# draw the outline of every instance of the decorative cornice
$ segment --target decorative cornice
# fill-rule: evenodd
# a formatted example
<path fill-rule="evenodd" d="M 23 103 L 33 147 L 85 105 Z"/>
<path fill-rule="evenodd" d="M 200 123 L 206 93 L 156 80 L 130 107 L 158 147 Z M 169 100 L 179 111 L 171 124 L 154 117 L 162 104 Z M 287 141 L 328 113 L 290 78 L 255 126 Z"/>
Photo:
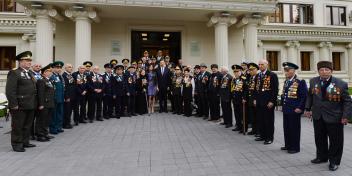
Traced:
<path fill-rule="evenodd" d="M 100 18 L 98 16 L 96 11 L 92 9 L 84 10 L 85 11 L 80 11 L 68 9 L 66 10 L 65 11 L 65 16 L 73 20 L 77 18 L 87 18 L 95 22 L 100 22 Z"/>
<path fill-rule="evenodd" d="M 40 17 L 44 16 L 45 17 L 52 17 L 52 18 L 57 20 L 59 21 L 63 21 L 64 19 L 58 12 L 57 10 L 53 8 L 43 9 L 33 9 L 25 8 L 25 14 L 29 16 Z"/>
<path fill-rule="evenodd" d="M 323 41 L 325 42 L 320 42 L 318 45 L 319 48 L 331 48 L 333 46 L 331 42 L 329 42 Z"/>
<path fill-rule="evenodd" d="M 224 17 L 224 16 L 223 16 L 216 15 L 212 16 L 207 24 L 208 27 L 218 24 L 223 24 L 229 26 L 230 26 L 236 23 L 237 22 L 237 18 L 233 16 Z"/>
<path fill-rule="evenodd" d="M 296 48 L 300 47 L 300 45 L 299 41 L 287 41 L 285 45 L 285 46 L 290 48 L 291 47 Z"/>

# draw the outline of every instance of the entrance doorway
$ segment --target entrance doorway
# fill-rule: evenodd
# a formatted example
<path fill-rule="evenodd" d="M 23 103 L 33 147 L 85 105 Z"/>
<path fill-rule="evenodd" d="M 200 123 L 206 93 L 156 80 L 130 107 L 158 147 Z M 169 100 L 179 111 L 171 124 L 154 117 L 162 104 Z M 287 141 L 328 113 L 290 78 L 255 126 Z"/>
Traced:
<path fill-rule="evenodd" d="M 170 61 L 174 63 L 177 63 L 178 59 L 181 59 L 181 32 L 162 32 L 142 31 L 132 31 L 131 38 L 131 54 L 132 58 L 131 59 L 135 61 L 139 60 L 143 55 L 144 51 L 148 51 L 149 53 L 149 57 L 156 57 L 157 55 L 158 50 L 164 51 L 163 52 L 163 56 L 170 56 Z"/>

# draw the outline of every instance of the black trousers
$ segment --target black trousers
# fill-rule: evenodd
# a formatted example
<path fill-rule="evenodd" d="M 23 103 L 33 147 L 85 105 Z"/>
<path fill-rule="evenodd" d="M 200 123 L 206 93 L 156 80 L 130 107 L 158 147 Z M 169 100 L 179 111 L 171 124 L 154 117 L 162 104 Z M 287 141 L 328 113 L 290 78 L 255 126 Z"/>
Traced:
<path fill-rule="evenodd" d="M 200 102 L 199 94 L 195 94 L 194 96 L 194 100 L 197 107 L 196 112 L 197 115 L 201 116 L 200 105 L 201 107 Z"/>
<path fill-rule="evenodd" d="M 49 133 L 49 131 L 48 130 L 52 115 L 53 111 L 53 108 L 45 108 L 43 109 L 38 111 L 38 115 L 36 119 L 35 132 L 36 136 L 41 137 L 47 136 Z"/>
<path fill-rule="evenodd" d="M 257 124 L 256 109 L 254 106 L 247 106 L 248 111 L 247 109 L 248 124 L 249 123 L 250 123 L 252 127 L 252 132 L 255 134 L 259 133 L 256 131 L 258 131 Z"/>
<path fill-rule="evenodd" d="M 30 131 L 32 126 L 35 110 L 11 110 L 10 112 L 12 117 L 11 126 L 12 126 L 11 135 L 11 142 L 12 146 L 23 146 L 23 144 L 28 144 L 31 131 Z"/>
<path fill-rule="evenodd" d="M 95 101 L 94 109 L 95 113 L 93 117 L 95 116 L 96 119 L 101 119 L 102 117 L 102 106 L 103 96 L 100 94 L 96 94 L 95 99 L 94 103 Z"/>
<path fill-rule="evenodd" d="M 71 102 L 73 110 L 74 118 L 73 116 L 74 123 L 75 123 L 77 124 L 80 120 L 80 100 L 78 99 L 76 99 L 72 101 Z"/>
<path fill-rule="evenodd" d="M 159 108 L 160 108 L 159 112 L 167 112 L 167 89 L 159 89 L 158 95 L 159 101 Z"/>
<path fill-rule="evenodd" d="M 63 124 L 64 128 L 66 126 L 70 126 L 71 124 L 71 117 L 73 109 L 74 106 L 72 102 L 74 102 L 74 100 L 70 100 L 70 102 L 64 102 L 64 115 Z"/>
<path fill-rule="evenodd" d="M 180 95 L 175 95 L 173 96 L 174 108 L 174 113 L 181 114 L 182 112 L 182 96 Z"/>
<path fill-rule="evenodd" d="M 232 119 L 232 112 L 231 101 L 221 101 L 221 106 L 223 114 L 223 117 L 225 125 L 231 125 L 233 124 Z"/>
<path fill-rule="evenodd" d="M 301 125 L 301 114 L 283 114 L 283 121 L 284 137 L 285 147 L 289 150 L 300 151 L 300 143 Z"/>
<path fill-rule="evenodd" d="M 215 93 L 210 93 L 208 94 L 209 102 L 210 116 L 211 120 L 218 120 L 220 117 L 220 97 Z"/>
<path fill-rule="evenodd" d="M 207 93 L 200 93 L 199 95 L 200 101 L 199 99 L 200 103 L 200 112 L 203 117 L 209 117 L 209 109 L 208 98 Z"/>
<path fill-rule="evenodd" d="M 115 111 L 116 111 L 115 114 L 116 117 L 120 117 L 123 116 L 124 110 L 123 112 L 124 108 L 124 105 L 125 107 L 123 100 L 124 100 L 123 96 L 116 96 L 114 100 L 115 104 L 114 103 Z"/>
<path fill-rule="evenodd" d="M 236 124 L 236 127 L 242 130 L 243 130 L 243 110 L 242 103 L 240 103 L 236 102 L 236 103 L 233 101 L 234 112 Z"/>
<path fill-rule="evenodd" d="M 184 115 L 189 116 L 193 115 L 192 114 L 192 106 L 191 101 L 192 103 L 192 97 L 185 97 L 184 95 L 183 99 Z"/>
<path fill-rule="evenodd" d="M 343 124 L 339 123 L 327 123 L 323 120 L 322 116 L 319 120 L 313 120 L 314 130 L 315 142 L 317 150 L 316 152 L 317 158 L 319 158 L 323 160 L 328 159 L 329 159 L 330 163 L 336 164 L 339 165 L 341 161 L 343 150 L 344 141 L 344 137 Z M 328 143 L 329 140 L 329 145 Z"/>
<path fill-rule="evenodd" d="M 113 108 L 113 97 L 110 95 L 105 95 L 103 98 L 103 117 L 108 119 L 109 118 L 112 116 Z"/>
<path fill-rule="evenodd" d="M 148 113 L 147 104 L 146 93 L 144 92 L 139 92 L 136 97 L 136 112 L 139 114 L 144 114 Z"/>
<path fill-rule="evenodd" d="M 133 95 L 129 95 L 131 96 L 128 96 L 128 102 L 127 111 L 129 115 L 134 114 L 135 114 L 135 97 L 137 96 Z"/>
<path fill-rule="evenodd" d="M 89 93 L 87 97 L 88 105 L 88 110 L 87 115 L 89 120 L 93 120 L 95 117 L 96 110 L 95 106 L 96 104 L 96 100 L 94 94 L 95 93 Z"/>
<path fill-rule="evenodd" d="M 273 107 L 270 109 L 265 105 L 259 105 L 258 103 L 257 110 L 257 115 L 260 136 L 265 140 L 268 141 L 273 141 L 274 139 L 274 111 L 275 107 Z"/>
<path fill-rule="evenodd" d="M 85 96 L 81 96 L 79 100 L 79 121 L 82 121 L 87 119 L 87 113 L 86 111 L 87 107 L 86 109 L 87 103 L 87 97 Z"/>
<path fill-rule="evenodd" d="M 32 123 L 31 129 L 30 132 L 31 130 L 30 136 L 35 136 L 35 126 L 36 126 L 35 122 L 37 117 L 39 113 L 38 114 L 38 110 L 35 110 L 34 117 Z"/>

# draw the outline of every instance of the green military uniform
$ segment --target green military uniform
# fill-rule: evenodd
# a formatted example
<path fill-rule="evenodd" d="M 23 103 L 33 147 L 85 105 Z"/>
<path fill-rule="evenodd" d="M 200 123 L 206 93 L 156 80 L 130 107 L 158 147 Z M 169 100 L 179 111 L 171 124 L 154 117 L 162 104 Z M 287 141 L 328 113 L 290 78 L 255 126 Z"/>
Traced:
<path fill-rule="evenodd" d="M 30 129 L 31 129 L 32 123 L 34 116 L 35 110 L 37 107 L 37 101 L 36 96 L 37 92 L 36 87 L 36 81 L 32 74 L 27 70 L 20 67 L 16 69 L 9 71 L 7 76 L 6 91 L 6 95 L 8 100 L 10 111 L 12 117 L 12 121 L 11 142 L 14 151 L 21 152 L 25 151 L 24 147 L 33 147 L 35 146 L 29 143 Z M 31 61 L 32 54 L 29 50 L 16 56 L 16 60 L 20 61 L 25 60 Z"/>

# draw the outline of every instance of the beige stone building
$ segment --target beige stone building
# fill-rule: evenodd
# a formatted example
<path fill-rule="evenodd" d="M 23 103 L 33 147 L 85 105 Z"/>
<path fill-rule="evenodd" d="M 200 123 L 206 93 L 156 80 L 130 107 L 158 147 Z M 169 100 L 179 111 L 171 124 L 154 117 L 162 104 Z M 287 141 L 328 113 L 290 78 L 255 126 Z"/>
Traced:
<path fill-rule="evenodd" d="M 227 66 L 244 61 L 251 61 L 255 62 L 263 58 L 269 61 L 271 70 L 277 71 L 282 81 L 283 77 L 281 63 L 285 61 L 290 61 L 300 65 L 299 76 L 308 79 L 316 75 L 316 63 L 320 60 L 330 60 L 334 62 L 336 76 L 352 83 L 352 2 L 347 0 L 194 0 L 44 0 L 34 1 L 26 0 L 0 0 L 0 92 L 2 92 L 5 84 L 7 71 L 16 66 L 14 55 L 24 50 L 33 50 L 35 62 L 46 64 L 55 60 L 59 60 L 79 66 L 83 61 L 90 60 L 95 64 L 101 66 L 114 57 L 120 61 L 124 58 L 138 59 L 146 49 L 154 56 L 159 49 L 170 56 L 174 62 L 181 58 L 185 64 L 195 65 L 203 62 L 207 64 L 216 63 Z"/>

